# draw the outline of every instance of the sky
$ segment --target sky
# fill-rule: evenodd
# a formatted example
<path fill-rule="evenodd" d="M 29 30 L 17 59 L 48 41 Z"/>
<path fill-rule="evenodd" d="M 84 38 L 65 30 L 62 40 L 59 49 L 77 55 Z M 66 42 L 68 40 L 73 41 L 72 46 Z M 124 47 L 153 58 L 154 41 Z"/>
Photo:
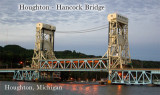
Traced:
<path fill-rule="evenodd" d="M 76 50 L 76 51 L 91 55 L 103 56 L 107 50 L 108 44 L 108 28 L 101 30 L 92 32 L 82 33 L 58 33 L 58 31 L 72 31 L 88 29 L 104 25 L 108 25 L 107 15 L 111 13 L 118 13 L 124 16 L 128 17 L 129 21 L 128 26 L 128 36 L 130 52 L 132 59 L 147 60 L 160 61 L 160 26 L 159 28 L 160 22 L 160 4 L 159 0 L 84 0 L 43 0 L 0 0 L 0 46 L 4 46 L 8 44 L 16 44 L 28 49 L 34 49 L 36 29 L 36 23 L 45 23 L 50 24 L 56 26 L 55 39 L 55 51 L 72 50 Z M 89 4 L 96 4 L 105 6 L 105 10 L 100 12 L 96 11 L 57 11 L 56 9 L 52 9 L 48 11 L 21 11 L 17 8 L 19 4 L 32 5 L 38 4 L 43 5 L 55 6 L 56 4 L 69 5 L 75 5 L 82 4 L 80 5 Z"/>

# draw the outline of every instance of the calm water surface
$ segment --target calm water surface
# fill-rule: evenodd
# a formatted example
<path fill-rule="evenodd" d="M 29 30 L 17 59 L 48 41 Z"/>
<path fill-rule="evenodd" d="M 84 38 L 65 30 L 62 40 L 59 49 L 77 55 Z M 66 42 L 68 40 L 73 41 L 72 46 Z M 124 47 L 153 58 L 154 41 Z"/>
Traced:
<path fill-rule="evenodd" d="M 29 82 L 5 81 L 0 81 L 0 95 L 160 95 L 160 87 L 156 87 L 142 86 L 136 86 L 118 85 L 104 85 L 86 84 L 79 84 L 61 83 L 45 83 Z M 9 85 L 11 88 L 12 86 L 16 87 L 21 85 L 22 86 L 29 86 L 33 88 L 35 90 L 18 90 L 20 91 L 14 90 L 7 90 L 5 89 L 5 85 Z M 41 85 L 43 86 L 56 87 L 62 87 L 62 89 L 50 90 L 41 90 L 36 87 Z"/>

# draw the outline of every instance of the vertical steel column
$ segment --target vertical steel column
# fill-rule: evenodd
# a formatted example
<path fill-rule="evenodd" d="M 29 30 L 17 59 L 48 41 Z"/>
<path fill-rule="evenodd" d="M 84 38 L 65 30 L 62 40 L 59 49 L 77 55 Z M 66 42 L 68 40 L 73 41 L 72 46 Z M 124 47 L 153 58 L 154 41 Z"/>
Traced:
<path fill-rule="evenodd" d="M 64 60 L 64 68 L 66 68 L 66 62 Z"/>
<path fill-rule="evenodd" d="M 137 74 L 138 72 L 136 70 L 136 80 L 135 84 L 138 84 L 138 80 L 137 79 L 138 75 Z"/>
<path fill-rule="evenodd" d="M 153 84 L 152 77 L 152 73 L 151 71 L 150 78 L 150 83 Z"/>
<path fill-rule="evenodd" d="M 144 81 L 145 81 L 144 76 L 145 71 L 142 71 L 143 76 L 143 86 L 145 82 Z"/>
<path fill-rule="evenodd" d="M 54 34 L 55 30 L 53 30 L 53 53 L 54 51 L 54 42 L 55 32 Z"/>
<path fill-rule="evenodd" d="M 130 77 L 131 71 L 128 71 L 129 75 L 129 85 L 130 83 Z"/>
<path fill-rule="evenodd" d="M 122 76 L 121 83 L 124 83 L 124 78 L 123 80 L 124 72 L 125 71 L 120 72 L 122 73 Z"/>
<path fill-rule="evenodd" d="M 16 70 L 14 71 L 13 80 L 17 79 L 16 78 Z"/>

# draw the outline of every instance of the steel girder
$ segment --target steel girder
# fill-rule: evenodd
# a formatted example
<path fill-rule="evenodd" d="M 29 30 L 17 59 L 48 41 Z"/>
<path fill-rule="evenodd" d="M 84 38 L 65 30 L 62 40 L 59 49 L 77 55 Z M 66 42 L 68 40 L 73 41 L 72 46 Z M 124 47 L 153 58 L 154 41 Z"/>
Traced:
<path fill-rule="evenodd" d="M 45 70 L 50 71 L 108 71 L 108 68 L 107 59 L 65 59 L 63 60 L 41 60 L 40 62 L 39 69 L 42 70 L 47 71 Z"/>
<path fill-rule="evenodd" d="M 13 78 L 15 80 L 29 80 L 27 81 L 35 80 L 39 79 L 39 72 L 35 70 L 15 70 Z"/>
<path fill-rule="evenodd" d="M 135 85 L 141 84 L 145 85 L 146 84 L 152 84 L 152 76 L 151 71 L 136 70 L 112 70 L 112 71 L 109 76 L 109 80 L 111 80 L 111 83 L 120 84 L 137 84 Z"/>

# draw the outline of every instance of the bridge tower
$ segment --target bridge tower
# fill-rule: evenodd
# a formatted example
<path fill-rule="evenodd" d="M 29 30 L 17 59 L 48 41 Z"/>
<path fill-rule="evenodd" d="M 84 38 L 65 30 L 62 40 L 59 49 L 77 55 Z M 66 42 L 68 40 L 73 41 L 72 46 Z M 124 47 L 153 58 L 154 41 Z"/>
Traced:
<path fill-rule="evenodd" d="M 104 56 L 103 56 L 104 58 L 107 54 L 107 58 L 109 59 L 109 69 L 112 68 L 120 68 L 122 69 L 125 64 L 131 63 L 130 53 L 129 49 L 128 36 L 128 18 L 116 13 L 112 13 L 114 14 L 109 14 L 108 17 L 109 25 L 108 30 L 109 28 L 108 33 L 108 49 Z"/>
<path fill-rule="evenodd" d="M 46 24 L 41 23 L 37 23 L 36 28 L 36 39 L 34 52 L 32 60 L 31 68 L 35 68 L 38 69 L 39 67 L 39 60 L 44 60 L 49 59 L 51 60 L 56 59 L 54 52 L 54 33 L 56 29 L 56 28 L 57 27 Z"/>

